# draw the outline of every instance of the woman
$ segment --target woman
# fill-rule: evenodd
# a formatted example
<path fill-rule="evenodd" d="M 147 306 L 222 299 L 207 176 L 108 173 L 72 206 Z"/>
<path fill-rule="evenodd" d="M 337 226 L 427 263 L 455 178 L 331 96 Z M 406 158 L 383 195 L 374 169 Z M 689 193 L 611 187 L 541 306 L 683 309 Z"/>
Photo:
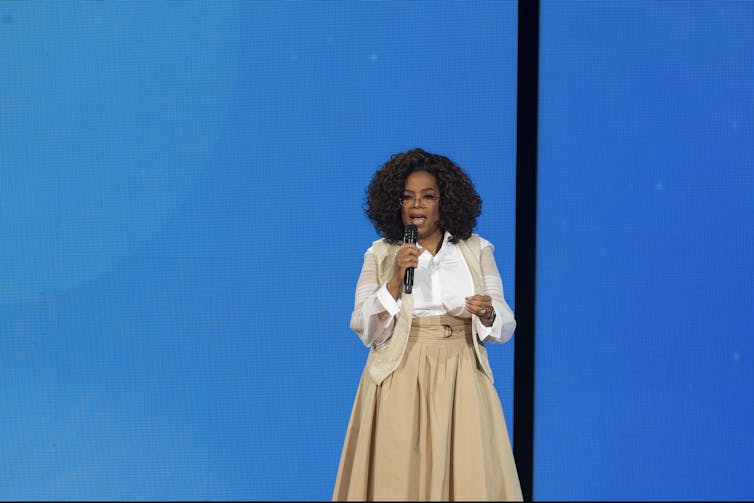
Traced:
<path fill-rule="evenodd" d="M 473 233 L 482 202 L 467 175 L 448 158 L 418 149 L 394 155 L 376 172 L 367 189 L 366 213 L 381 236 L 365 253 L 350 325 L 370 351 L 351 412 L 332 500 L 523 500 L 500 400 L 495 390 L 484 343 L 502 343 L 510 339 L 517 323 L 503 296 L 503 287 L 493 255 L 493 245 Z M 418 244 L 403 243 L 405 225 L 417 226 Z M 414 269 L 411 293 L 405 291 L 404 282 L 407 269 Z"/>

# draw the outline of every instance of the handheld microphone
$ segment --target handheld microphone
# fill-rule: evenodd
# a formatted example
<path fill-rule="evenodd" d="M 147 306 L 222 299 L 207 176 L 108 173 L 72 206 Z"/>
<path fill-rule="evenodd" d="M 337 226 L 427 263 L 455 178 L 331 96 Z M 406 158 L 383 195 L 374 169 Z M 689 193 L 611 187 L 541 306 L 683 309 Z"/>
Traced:
<path fill-rule="evenodd" d="M 418 232 L 417 225 L 409 224 L 404 227 L 404 237 L 403 239 L 404 243 L 413 244 L 417 244 Z M 413 284 L 414 274 L 414 268 L 412 267 L 406 269 L 404 280 L 404 289 L 405 293 L 411 293 Z"/>

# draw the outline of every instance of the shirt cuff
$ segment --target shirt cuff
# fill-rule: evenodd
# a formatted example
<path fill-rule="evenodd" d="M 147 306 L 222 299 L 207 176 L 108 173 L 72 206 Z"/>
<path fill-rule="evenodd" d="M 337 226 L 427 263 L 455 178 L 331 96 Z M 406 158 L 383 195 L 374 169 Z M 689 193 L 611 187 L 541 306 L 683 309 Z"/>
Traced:
<path fill-rule="evenodd" d="M 377 291 L 377 298 L 387 312 L 392 316 L 394 316 L 400 312 L 401 306 L 402 304 L 400 299 L 396 300 L 390 293 L 387 288 L 387 282 Z"/>
<path fill-rule="evenodd" d="M 474 316 L 474 323 L 476 324 L 477 334 L 480 341 L 483 341 L 491 335 L 493 331 L 493 328 L 497 322 L 497 318 L 490 327 L 484 326 L 478 316 Z"/>
<path fill-rule="evenodd" d="M 474 316 L 479 340 L 484 341 L 489 338 L 489 342 L 499 343 L 500 342 L 504 342 L 502 333 L 503 325 L 509 322 L 507 314 L 509 310 L 503 308 L 497 301 L 493 301 L 492 304 L 496 314 L 496 318 L 491 326 L 488 327 L 484 326 L 478 316 Z"/>

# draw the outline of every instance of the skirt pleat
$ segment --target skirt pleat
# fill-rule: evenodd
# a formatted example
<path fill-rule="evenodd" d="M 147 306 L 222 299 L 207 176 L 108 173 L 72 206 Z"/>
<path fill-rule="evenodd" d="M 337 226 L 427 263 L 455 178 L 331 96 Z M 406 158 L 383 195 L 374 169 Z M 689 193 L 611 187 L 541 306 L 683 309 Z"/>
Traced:
<path fill-rule="evenodd" d="M 522 495 L 500 400 L 492 383 L 478 364 L 474 351 L 469 320 L 447 316 L 415 318 L 401 365 L 378 386 L 366 370 L 362 373 L 347 430 L 333 496 L 334 501 L 357 500 L 422 500 L 469 500 L 522 501 Z"/>

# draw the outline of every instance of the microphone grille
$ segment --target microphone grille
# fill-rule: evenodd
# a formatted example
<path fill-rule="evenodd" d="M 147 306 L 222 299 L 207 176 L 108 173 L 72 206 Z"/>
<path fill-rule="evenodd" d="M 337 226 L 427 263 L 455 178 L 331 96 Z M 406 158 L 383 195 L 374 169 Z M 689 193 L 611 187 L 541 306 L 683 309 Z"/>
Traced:
<path fill-rule="evenodd" d="M 418 231 L 417 226 L 412 224 L 407 224 L 404 229 L 404 243 L 408 243 L 415 244 L 417 241 L 418 235 Z"/>

